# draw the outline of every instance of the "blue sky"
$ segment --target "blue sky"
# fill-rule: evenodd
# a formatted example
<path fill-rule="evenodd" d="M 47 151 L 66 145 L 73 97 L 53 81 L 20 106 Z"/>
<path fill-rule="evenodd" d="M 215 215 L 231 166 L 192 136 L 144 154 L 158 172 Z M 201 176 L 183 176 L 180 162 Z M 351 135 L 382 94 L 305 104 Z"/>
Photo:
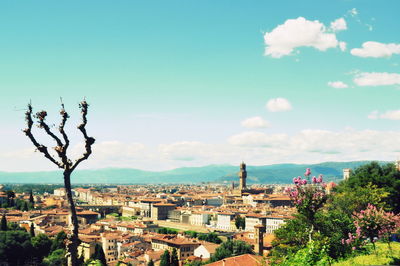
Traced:
<path fill-rule="evenodd" d="M 49 122 L 57 124 L 60 95 L 72 117 L 68 130 L 76 145 L 71 147 L 71 156 L 79 155 L 81 139 L 74 127 L 78 118 L 77 102 L 85 96 L 91 104 L 89 130 L 97 140 L 92 159 L 82 164 L 82 168 L 121 167 L 160 170 L 184 166 L 196 166 L 218 163 L 236 164 L 243 159 L 254 165 L 292 162 L 296 163 L 353 160 L 396 160 L 400 155 L 399 132 L 400 44 L 398 12 L 400 5 L 399 1 L 342 1 L 70 1 L 1 1 L 0 6 L 0 110 L 3 114 L 0 145 L 0 171 L 52 170 L 52 165 L 33 150 L 32 146 L 19 130 L 24 127 L 23 110 L 30 99 L 36 109 L 45 109 L 50 113 Z M 37 131 L 44 144 L 53 144 Z"/>

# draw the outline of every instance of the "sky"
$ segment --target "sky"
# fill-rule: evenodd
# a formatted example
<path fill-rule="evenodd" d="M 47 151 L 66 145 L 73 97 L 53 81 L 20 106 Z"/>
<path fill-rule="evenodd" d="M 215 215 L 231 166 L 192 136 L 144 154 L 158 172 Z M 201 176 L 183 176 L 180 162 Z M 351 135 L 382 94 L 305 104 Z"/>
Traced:
<path fill-rule="evenodd" d="M 393 161 L 400 158 L 400 36 L 399 1 L 343 0 L 309 1 L 227 1 L 203 0 L 169 1 L 32 1 L 0 1 L 0 122 L 0 171 L 31 171 L 56 170 L 55 166 L 38 153 L 21 130 L 25 127 L 24 114 L 27 104 L 31 101 L 35 111 L 47 110 L 49 123 L 56 132 L 59 121 L 60 96 L 71 117 L 67 129 L 72 142 L 69 154 L 74 159 L 83 152 L 82 137 L 76 127 L 80 118 L 78 104 L 84 97 L 90 104 L 87 133 L 96 138 L 92 156 L 79 166 L 82 170 L 109 167 L 125 167 L 159 171 L 176 168 L 217 164 L 238 165 L 242 160 L 251 165 L 263 165 L 279 163 L 314 163 L 330 161 L 377 160 Z M 33 131 L 44 145 L 54 147 L 53 141 L 37 128 Z"/>

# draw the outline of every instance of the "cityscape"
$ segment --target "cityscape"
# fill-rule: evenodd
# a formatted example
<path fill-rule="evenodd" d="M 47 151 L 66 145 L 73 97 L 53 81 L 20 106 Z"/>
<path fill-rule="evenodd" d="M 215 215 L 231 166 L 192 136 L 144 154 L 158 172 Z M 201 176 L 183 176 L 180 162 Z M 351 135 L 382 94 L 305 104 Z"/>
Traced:
<path fill-rule="evenodd" d="M 362 265 L 400 265 L 400 110 L 399 106 L 400 72 L 400 40 L 398 35 L 400 2 L 394 0 L 272 1 L 159 1 L 30 1 L 22 2 L 0 2 L 0 74 L 0 108 L 2 115 L 0 146 L 0 266 L 167 266 Z"/>

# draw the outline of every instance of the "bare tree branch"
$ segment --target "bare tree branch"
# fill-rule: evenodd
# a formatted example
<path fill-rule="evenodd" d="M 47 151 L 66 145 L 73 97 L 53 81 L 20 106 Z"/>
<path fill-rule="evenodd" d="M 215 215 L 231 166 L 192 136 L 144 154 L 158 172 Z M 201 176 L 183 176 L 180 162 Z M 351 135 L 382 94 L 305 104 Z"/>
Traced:
<path fill-rule="evenodd" d="M 31 104 L 28 104 L 28 109 L 25 113 L 25 119 L 27 124 L 27 128 L 22 131 L 28 136 L 28 137 L 37 149 L 39 152 L 43 153 L 45 157 L 55 164 L 60 168 L 63 168 L 63 163 L 57 161 L 54 157 L 49 154 L 48 149 L 47 147 L 37 142 L 31 131 L 33 125 L 32 114 L 32 108 Z"/>
<path fill-rule="evenodd" d="M 62 156 L 62 160 L 64 164 L 66 167 L 70 167 L 72 164 L 70 160 L 68 158 L 66 153 L 69 146 L 69 139 L 64 129 L 66 123 L 69 117 L 68 113 L 65 110 L 64 104 L 62 103 L 61 102 L 61 107 L 60 114 L 62 118 L 62 119 L 59 126 L 59 131 L 61 134 L 64 140 L 64 144 L 60 150 Z"/>
<path fill-rule="evenodd" d="M 87 134 L 86 129 L 87 120 L 88 104 L 84 99 L 79 105 L 80 110 L 81 108 L 82 118 L 82 122 L 78 127 L 78 128 L 82 133 L 84 137 L 85 141 L 85 151 L 83 155 L 78 159 L 75 162 L 71 168 L 72 172 L 80 163 L 88 158 L 92 152 L 91 146 L 94 144 L 95 140 L 93 137 L 89 137 Z"/>

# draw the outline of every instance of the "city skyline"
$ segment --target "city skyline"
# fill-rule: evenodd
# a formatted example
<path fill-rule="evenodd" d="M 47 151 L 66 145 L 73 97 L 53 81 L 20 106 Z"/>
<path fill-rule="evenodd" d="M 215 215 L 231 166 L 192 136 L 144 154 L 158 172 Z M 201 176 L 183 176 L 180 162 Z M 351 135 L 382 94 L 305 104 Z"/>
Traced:
<path fill-rule="evenodd" d="M 110 4 L 105 1 L 56 3 L 48 1 L 42 7 L 31 1 L 22 4 L 10 2 L 0 4 L 1 34 L 0 86 L 3 96 L 0 100 L 0 109 L 3 113 L 0 146 L 0 171 L 23 171 L 56 170 L 34 148 L 21 131 L 24 127 L 24 108 L 31 99 L 35 111 L 48 110 L 50 124 L 59 122 L 60 96 L 71 116 L 67 130 L 72 139 L 71 154 L 79 154 L 83 147 L 80 132 L 75 128 L 79 118 L 78 102 L 85 96 L 89 103 L 88 132 L 96 138 L 92 157 L 79 168 L 128 167 L 149 170 L 163 170 L 181 167 L 214 164 L 238 164 L 243 160 L 250 165 L 264 165 L 278 163 L 315 163 L 328 161 L 381 160 L 394 161 L 400 157 L 399 129 L 400 109 L 397 99 L 400 87 L 400 39 L 395 33 L 400 24 L 395 14 L 400 5 L 397 1 L 344 1 L 314 1 L 267 3 L 188 1 L 183 4 L 177 1 L 142 3 L 138 1 L 125 1 Z M 48 147 L 53 145 L 50 139 L 42 137 Z"/>

